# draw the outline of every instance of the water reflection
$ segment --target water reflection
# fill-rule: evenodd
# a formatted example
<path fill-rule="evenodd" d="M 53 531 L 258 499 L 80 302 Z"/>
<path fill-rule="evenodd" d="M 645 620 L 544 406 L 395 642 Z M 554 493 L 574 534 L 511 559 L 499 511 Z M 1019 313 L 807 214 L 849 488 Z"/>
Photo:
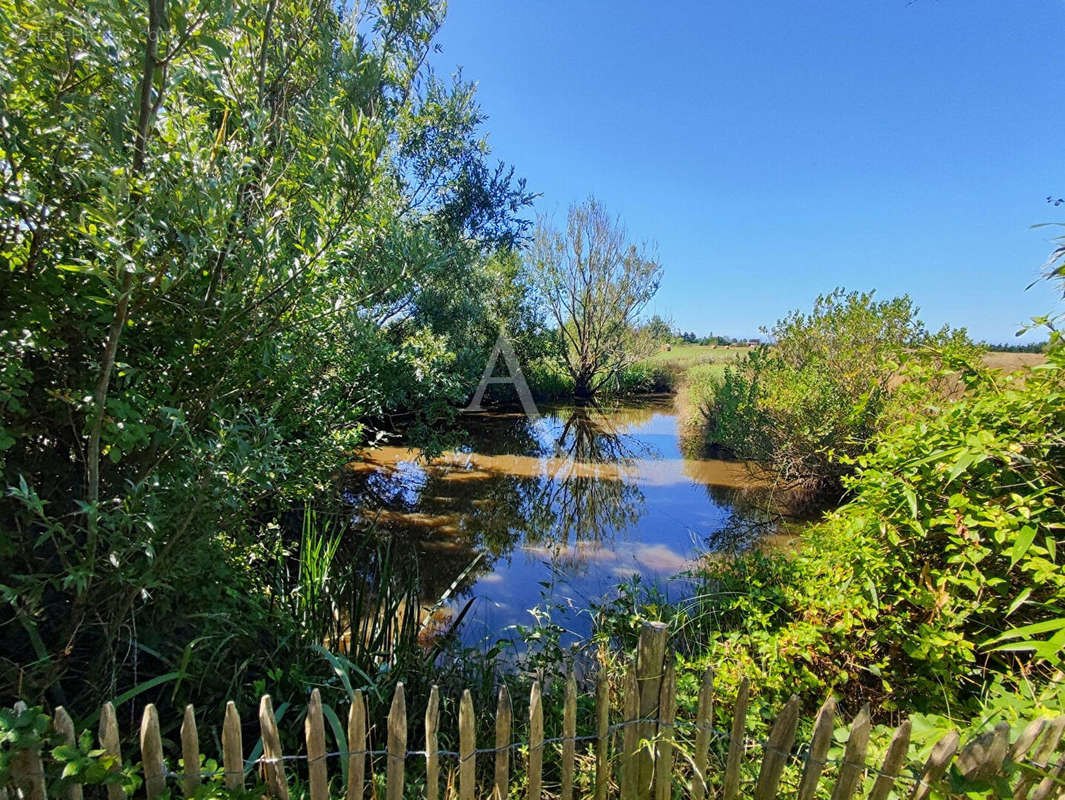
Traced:
<path fill-rule="evenodd" d="M 634 574 L 664 580 L 689 566 L 693 555 L 704 546 L 721 547 L 728 530 L 758 520 L 757 505 L 748 501 L 754 476 L 743 464 L 684 458 L 676 416 L 669 402 L 658 401 L 605 408 L 564 406 L 542 409 L 542 422 L 531 426 L 522 414 L 488 413 L 468 416 L 461 444 L 428 463 L 417 452 L 398 447 L 380 447 L 365 453 L 351 466 L 346 495 L 362 518 L 418 551 L 423 597 L 434 598 L 450 590 L 456 601 L 477 597 L 464 636 L 469 640 L 496 634 L 513 622 L 530 622 L 527 610 L 539 602 L 542 591 L 580 606 L 610 590 L 621 579 Z"/>

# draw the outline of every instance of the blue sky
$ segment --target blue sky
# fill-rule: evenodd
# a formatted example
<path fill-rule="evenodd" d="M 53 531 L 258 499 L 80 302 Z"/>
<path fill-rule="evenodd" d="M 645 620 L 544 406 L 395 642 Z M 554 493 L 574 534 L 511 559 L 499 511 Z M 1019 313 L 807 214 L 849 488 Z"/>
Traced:
<path fill-rule="evenodd" d="M 632 237 L 655 242 L 666 274 L 653 308 L 686 330 L 746 336 L 835 286 L 913 296 L 929 325 L 965 325 L 975 337 L 1006 342 L 1026 319 L 1061 306 L 1045 282 L 1025 291 L 1049 253 L 1051 232 L 1029 228 L 1036 222 L 1065 221 L 1065 208 L 1047 206 L 1046 195 L 1065 196 L 1065 71 L 1061 63 L 1065 0 L 824 0 L 820 2 L 608 2 L 597 0 L 451 0 L 434 67 L 476 81 L 494 155 L 514 165 L 540 197 L 536 210 L 562 219 L 569 204 L 592 194 L 624 219 Z"/>

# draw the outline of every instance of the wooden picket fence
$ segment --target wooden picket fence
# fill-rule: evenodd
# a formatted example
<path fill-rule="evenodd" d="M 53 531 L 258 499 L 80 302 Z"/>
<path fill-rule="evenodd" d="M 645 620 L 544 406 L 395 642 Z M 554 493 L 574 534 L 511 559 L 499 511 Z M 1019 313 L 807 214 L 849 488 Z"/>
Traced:
<path fill-rule="evenodd" d="M 457 757 L 457 782 L 453 772 L 444 791 L 446 800 L 505 799 L 522 795 L 524 800 L 574 800 L 578 743 L 590 745 L 584 757 L 595 762 L 593 800 L 671 800 L 677 793 L 692 800 L 793 797 L 804 800 L 816 797 L 925 800 L 934 794 L 953 797 L 944 779 L 953 762 L 956 775 L 971 781 L 1007 780 L 1014 800 L 1045 800 L 1065 795 L 1065 757 L 1056 754 L 1065 734 L 1065 715 L 1032 721 L 1015 741 L 1010 742 L 1010 725 L 1003 723 L 960 748 L 960 734 L 951 731 L 935 745 L 922 768 L 906 769 L 911 727 L 908 720 L 897 728 L 880 764 L 866 763 L 871 726 L 868 707 L 861 709 L 852 722 L 842 759 L 828 759 L 836 718 L 836 701 L 828 699 L 815 718 L 810 742 L 796 749 L 800 705 L 794 696 L 779 713 L 766 742 L 747 738 L 748 682 L 743 680 L 734 704 L 730 732 L 713 728 L 713 674 L 704 674 L 694 721 L 677 720 L 675 659 L 667 656 L 665 626 L 647 622 L 642 629 L 635 661 L 624 678 L 621 722 L 611 724 L 608 686 L 601 676 L 596 687 L 595 735 L 576 736 L 577 689 L 572 674 L 566 683 L 561 738 L 545 739 L 541 688 L 534 682 L 529 701 L 528 741 L 512 741 L 512 704 L 505 686 L 499 692 L 493 748 L 477 748 L 473 702 L 467 689 L 459 704 L 459 751 L 449 753 L 438 748 L 439 695 L 433 686 L 426 711 L 424 750 L 409 751 L 404 684 L 397 685 L 388 717 L 386 749 L 371 750 L 364 697 L 355 691 L 347 722 L 346 750 L 327 753 L 323 707 L 318 691 L 313 690 L 305 719 L 306 755 L 284 756 L 270 696 L 263 696 L 258 713 L 263 756 L 247 762 L 239 715 L 233 702 L 227 704 L 221 738 L 222 769 L 211 776 L 202 775 L 198 732 L 192 706 L 187 707 L 180 731 L 182 772 L 167 771 L 157 711 L 153 705 L 145 707 L 140 728 L 140 761 L 147 800 L 155 800 L 176 787 L 187 797 L 194 796 L 205 777 L 220 778 L 229 790 L 245 789 L 247 773 L 257 766 L 265 793 L 273 800 L 290 800 L 290 779 L 284 764 L 304 761 L 308 800 L 330 800 L 329 757 L 346 759 L 344 800 L 377 797 L 372 771 L 373 756 L 386 759 L 384 800 L 403 800 L 407 759 L 424 759 L 425 800 L 441 798 L 441 756 Z M 0 800 L 46 800 L 42 753 L 27 751 L 12 763 L 10 787 L 0 787 Z M 115 710 L 109 702 L 102 708 L 99 725 L 100 748 L 122 760 Z M 559 782 L 546 791 L 543 778 L 546 746 L 559 745 Z M 711 773 L 708 756 L 713 738 L 729 741 L 722 772 Z M 686 726 L 694 731 L 684 770 L 676 758 L 676 731 Z M 511 761 L 517 750 L 526 750 L 523 791 L 511 783 Z M 59 708 L 53 725 L 71 743 L 76 730 L 69 715 Z M 761 759 L 754 785 L 740 785 L 745 759 Z M 781 787 L 781 780 L 790 759 L 802 766 L 796 786 Z M 492 756 L 491 780 L 478 785 L 478 756 Z M 82 786 L 65 787 L 66 800 L 83 800 Z M 115 784 L 106 786 L 108 800 L 124 800 L 123 790 Z M 819 787 L 830 763 L 835 783 Z"/>

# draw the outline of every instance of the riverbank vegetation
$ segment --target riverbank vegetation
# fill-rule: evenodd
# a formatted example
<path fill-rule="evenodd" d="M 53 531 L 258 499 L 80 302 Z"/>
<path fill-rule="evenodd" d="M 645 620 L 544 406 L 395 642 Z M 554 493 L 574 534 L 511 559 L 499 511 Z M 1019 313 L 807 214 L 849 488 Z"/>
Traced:
<path fill-rule="evenodd" d="M 308 676 L 301 653 L 317 642 L 290 607 L 298 584 L 274 584 L 275 572 L 300 552 L 298 515 L 306 505 L 337 502 L 333 479 L 351 450 L 400 417 L 411 440 L 429 447 L 466 400 L 502 322 L 521 328 L 523 307 L 505 255 L 526 235 L 522 212 L 532 197 L 508 167 L 490 162 L 472 84 L 435 75 L 424 64 L 443 17 L 438 3 L 360 4 L 357 13 L 291 2 L 99 3 L 84 8 L 39 0 L 0 7 L 3 64 L 0 68 L 4 201 L 0 206 L 0 406 L 0 456 L 5 490 L 0 522 L 0 696 L 87 710 L 101 699 L 140 691 L 174 702 L 247 690 L 283 668 L 295 686 Z"/>
<path fill-rule="evenodd" d="M 854 458 L 867 452 L 874 437 L 896 419 L 929 400 L 913 395 L 918 388 L 944 399 L 959 387 L 953 371 L 963 377 L 980 353 L 961 329 L 927 332 L 908 296 L 880 301 L 871 293 L 837 291 L 818 297 L 810 314 L 795 311 L 768 331 L 773 346 L 761 346 L 725 368 L 719 378 L 705 370 L 694 375 L 688 399 L 697 408 L 706 446 L 730 456 L 769 465 L 783 488 L 829 504 L 841 500 L 842 478 L 853 470 Z M 938 367 L 946 370 L 937 383 L 910 380 L 908 373 Z"/>
<path fill-rule="evenodd" d="M 646 587 L 635 586 L 602 614 L 606 632 L 622 641 L 633 641 L 628 622 L 647 615 L 669 621 L 693 668 L 712 663 L 729 686 L 748 676 L 767 707 L 775 707 L 796 691 L 810 708 L 831 691 L 856 706 L 868 701 L 883 721 L 919 711 L 934 729 L 964 720 L 1017 723 L 1026 714 L 1060 714 L 1065 688 L 1065 588 L 1062 565 L 1065 392 L 1065 342 L 1053 329 L 1045 363 L 1027 372 L 1007 373 L 984 365 L 980 352 L 957 333 L 924 334 L 905 299 L 875 304 L 869 296 L 835 294 L 820 300 L 812 315 L 793 315 L 775 328 L 779 352 L 758 352 L 706 388 L 708 439 L 764 448 L 730 425 L 749 425 L 758 436 L 797 443 L 799 456 L 783 463 L 785 478 L 797 459 L 820 479 L 831 475 L 848 502 L 803 532 L 794 552 L 756 550 L 731 560 L 709 559 L 694 575 L 697 586 L 690 599 L 671 602 Z M 784 416 L 785 401 L 806 412 Z"/>
<path fill-rule="evenodd" d="M 433 680 L 452 696 L 471 686 L 479 709 L 490 708 L 500 681 L 519 695 L 537 675 L 557 709 L 565 670 L 594 660 L 617 680 L 616 652 L 633 645 L 640 620 L 665 619 L 681 656 L 681 704 L 694 705 L 697 675 L 713 664 L 723 698 L 749 677 L 762 712 L 797 692 L 808 709 L 834 691 L 852 707 L 868 701 L 881 721 L 918 711 L 932 725 L 1060 713 L 1065 626 L 1064 553 L 1065 343 L 1048 318 L 1049 340 L 1022 376 L 989 367 L 963 330 L 927 331 L 910 300 L 835 290 L 767 331 L 765 346 L 683 332 L 642 316 L 661 279 L 661 265 L 593 199 L 572 208 L 563 231 L 525 218 L 534 196 L 511 168 L 492 162 L 473 86 L 459 77 L 444 79 L 425 66 L 444 13 L 437 2 L 361 3 L 356 10 L 284 0 L 66 4 L 54 0 L 0 1 L 0 340 L 0 471 L 0 704 L 63 705 L 85 723 L 104 698 L 174 709 L 194 700 L 212 725 L 229 698 L 249 705 L 266 689 L 279 700 L 279 716 L 313 684 L 339 703 L 358 685 L 380 723 L 393 685 L 402 678 L 423 701 Z M 353 512 L 339 477 L 356 449 L 401 432 L 404 444 L 439 453 L 504 329 L 539 399 L 682 391 L 702 450 L 767 466 L 782 488 L 826 511 L 786 553 L 757 549 L 730 559 L 706 557 L 691 577 L 693 592 L 679 600 L 636 582 L 586 611 L 596 619 L 594 636 L 571 649 L 545 610 L 510 639 L 463 651 L 451 635 L 465 615 L 435 616 L 459 581 L 428 599 L 411 553 Z M 508 399 L 513 387 L 490 387 L 489 397 Z M 299 736 L 299 721 L 288 718 L 284 736 Z"/>

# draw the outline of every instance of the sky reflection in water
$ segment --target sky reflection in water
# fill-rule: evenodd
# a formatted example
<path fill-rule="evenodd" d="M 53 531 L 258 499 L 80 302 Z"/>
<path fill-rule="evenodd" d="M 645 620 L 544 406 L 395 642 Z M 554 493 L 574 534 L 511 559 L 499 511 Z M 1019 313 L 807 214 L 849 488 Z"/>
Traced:
<path fill-rule="evenodd" d="M 475 598 L 460 633 L 468 645 L 509 635 L 508 626 L 535 622 L 529 611 L 547 599 L 564 607 L 586 608 L 590 601 L 615 595 L 617 584 L 636 575 L 657 582 L 674 596 L 686 588 L 675 576 L 689 567 L 696 551 L 722 546 L 722 537 L 756 515 L 748 498 L 753 475 L 742 463 L 684 458 L 678 420 L 670 399 L 602 408 L 542 407 L 543 419 L 533 427 L 522 414 L 490 413 L 466 416 L 463 443 L 429 463 L 405 448 L 381 447 L 368 451 L 352 466 L 348 496 L 365 517 L 418 549 L 423 598 L 437 598 L 481 555 L 456 592 L 451 605 L 458 607 Z M 584 615 L 569 613 L 556 620 L 580 634 L 588 633 L 590 622 Z"/>

